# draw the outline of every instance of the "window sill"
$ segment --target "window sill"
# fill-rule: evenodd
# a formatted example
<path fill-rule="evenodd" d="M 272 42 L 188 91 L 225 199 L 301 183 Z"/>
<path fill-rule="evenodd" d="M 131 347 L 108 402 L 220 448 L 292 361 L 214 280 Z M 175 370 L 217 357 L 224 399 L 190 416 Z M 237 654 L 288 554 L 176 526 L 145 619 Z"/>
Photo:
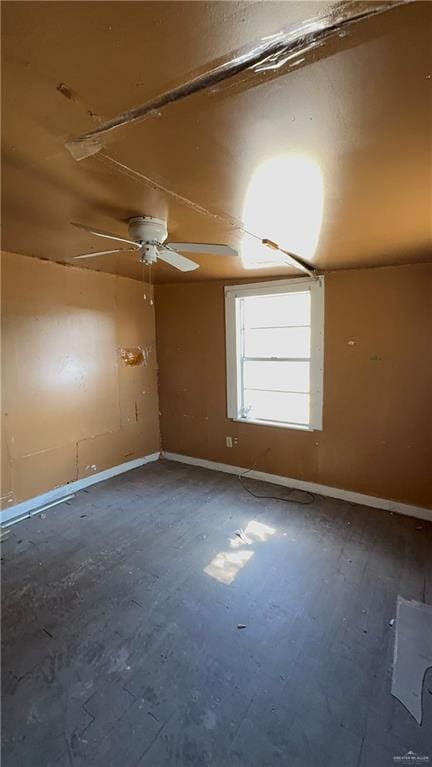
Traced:
<path fill-rule="evenodd" d="M 297 430 L 310 432 L 315 430 L 314 428 L 306 425 L 302 425 L 289 423 L 276 422 L 272 421 L 258 420 L 242 418 L 231 418 L 230 420 L 240 423 L 249 424 L 259 425 L 263 426 L 280 428 Z"/>

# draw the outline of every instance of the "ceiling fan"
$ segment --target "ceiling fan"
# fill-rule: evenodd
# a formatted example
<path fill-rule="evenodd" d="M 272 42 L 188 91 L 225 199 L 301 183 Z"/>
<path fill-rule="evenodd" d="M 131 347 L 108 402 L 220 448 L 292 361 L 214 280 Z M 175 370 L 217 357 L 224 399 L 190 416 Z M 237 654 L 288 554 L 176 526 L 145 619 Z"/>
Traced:
<path fill-rule="evenodd" d="M 224 244 L 181 242 L 165 242 L 168 236 L 166 221 L 150 216 L 138 216 L 128 220 L 128 232 L 129 238 L 124 238 L 114 234 L 78 223 L 72 222 L 72 225 L 96 236 L 127 244 L 129 248 L 122 248 L 118 247 L 114 249 L 88 253 L 76 256 L 75 259 L 83 259 L 132 250 L 139 250 L 139 257 L 141 262 L 147 265 L 152 265 L 159 259 L 184 272 L 190 271 L 199 268 L 199 264 L 181 255 L 179 251 L 186 253 L 198 253 L 222 256 L 238 256 L 238 252 L 229 246 Z"/>

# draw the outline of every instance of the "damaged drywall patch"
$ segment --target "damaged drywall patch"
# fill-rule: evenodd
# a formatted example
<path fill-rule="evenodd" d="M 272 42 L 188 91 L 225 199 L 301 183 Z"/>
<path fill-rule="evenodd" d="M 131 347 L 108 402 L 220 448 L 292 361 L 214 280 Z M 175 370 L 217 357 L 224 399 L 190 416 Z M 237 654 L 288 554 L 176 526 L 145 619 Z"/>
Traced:
<path fill-rule="evenodd" d="M 407 600 L 398 596 L 397 604 L 396 627 L 392 684 L 391 692 L 393 696 L 397 697 L 412 715 L 420 726 L 422 722 L 422 694 L 424 678 L 428 669 L 432 667 L 432 606 L 413 600 Z"/>
<path fill-rule="evenodd" d="M 120 349 L 120 355 L 125 366 L 135 366 L 144 364 L 145 359 L 143 349 L 140 347 L 136 347 L 132 348 L 124 348 Z"/>
<path fill-rule="evenodd" d="M 130 366 L 147 365 L 151 351 L 151 347 L 150 346 L 143 348 L 138 346 L 136 347 L 123 347 L 119 350 L 122 361 L 125 366 Z"/>
<path fill-rule="evenodd" d="M 163 109 L 171 104 L 206 90 L 210 91 L 242 73 L 267 74 L 274 75 L 275 71 L 283 73 L 289 70 L 294 64 L 336 36 L 344 36 L 350 27 L 364 20 L 410 2 L 413 0 L 382 0 L 359 3 L 355 0 L 347 0 L 321 14 L 307 20 L 297 27 L 291 27 L 263 38 L 246 47 L 236 51 L 229 55 L 227 59 L 171 90 L 163 93 L 103 123 L 98 128 L 67 140 L 65 146 L 77 162 L 99 152 L 105 145 L 113 133 L 118 129 L 148 118 L 160 117 Z"/>

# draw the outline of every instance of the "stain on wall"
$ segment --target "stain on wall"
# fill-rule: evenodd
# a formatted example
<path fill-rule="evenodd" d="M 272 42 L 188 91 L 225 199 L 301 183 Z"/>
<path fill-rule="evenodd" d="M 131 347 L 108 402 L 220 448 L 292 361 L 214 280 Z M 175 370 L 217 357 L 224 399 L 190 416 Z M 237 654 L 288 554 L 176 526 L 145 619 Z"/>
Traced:
<path fill-rule="evenodd" d="M 28 498 L 88 475 L 157 451 L 160 447 L 154 310 L 150 286 L 131 279 L 61 265 L 11 253 L 2 253 L 2 506 L 7 508 Z M 146 349 L 146 364 L 124 365 L 119 354 L 120 349 Z"/>
<path fill-rule="evenodd" d="M 145 350 L 138 346 L 139 347 L 127 348 L 120 348 L 120 355 L 124 365 L 129 366 L 134 366 L 138 365 L 147 364 L 148 356 L 151 351 L 147 349 Z"/>
<path fill-rule="evenodd" d="M 249 468 L 259 455 L 270 448 L 259 460 L 255 469 L 426 507 L 432 507 L 432 369 L 431 362 L 432 314 L 432 264 L 418 265 L 332 272 L 326 277 L 325 351 L 323 431 L 310 432 L 232 422 L 226 418 L 226 395 L 224 285 L 221 281 L 183 285 L 158 285 L 156 291 L 156 309 L 162 442 L 164 450 Z M 226 435 L 238 438 L 238 444 L 228 449 L 224 443 Z"/>

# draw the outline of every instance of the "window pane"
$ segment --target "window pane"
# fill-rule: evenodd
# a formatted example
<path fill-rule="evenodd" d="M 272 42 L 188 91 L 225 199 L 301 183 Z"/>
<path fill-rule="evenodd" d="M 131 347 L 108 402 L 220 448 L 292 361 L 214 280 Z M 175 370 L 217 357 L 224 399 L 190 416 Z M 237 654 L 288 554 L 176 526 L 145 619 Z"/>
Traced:
<path fill-rule="evenodd" d="M 244 361 L 244 387 L 248 389 L 263 389 L 276 391 L 305 392 L 309 392 L 309 376 L 310 362 L 292 362 L 272 361 L 266 362 Z"/>
<path fill-rule="evenodd" d="M 277 294 L 269 296 L 252 296 L 244 298 L 244 324 L 246 328 L 259 327 L 274 327 L 308 325 L 310 324 L 310 293 L 308 292 L 300 293 Z"/>
<path fill-rule="evenodd" d="M 293 357 L 308 358 L 310 355 L 310 328 L 280 328 L 244 329 L 244 355 L 247 357 Z"/>
<path fill-rule="evenodd" d="M 299 394 L 276 392 L 267 392 L 244 390 L 244 401 L 245 417 L 253 419 L 258 419 L 303 424 L 309 424 L 309 394 Z"/>

